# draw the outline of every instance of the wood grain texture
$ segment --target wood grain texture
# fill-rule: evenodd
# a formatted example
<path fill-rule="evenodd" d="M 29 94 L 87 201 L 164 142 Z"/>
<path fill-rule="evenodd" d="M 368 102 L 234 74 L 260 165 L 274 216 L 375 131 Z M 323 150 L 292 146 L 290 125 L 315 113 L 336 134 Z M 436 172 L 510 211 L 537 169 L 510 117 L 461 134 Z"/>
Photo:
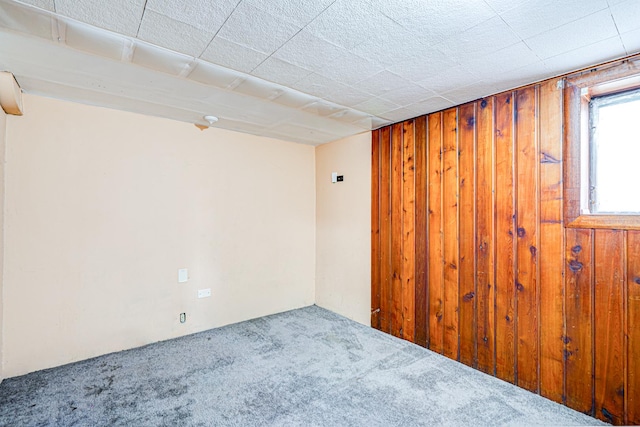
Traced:
<path fill-rule="evenodd" d="M 495 269 L 496 273 L 495 283 L 496 303 L 496 376 L 511 383 L 515 383 L 516 347 L 515 343 L 516 335 L 516 311 L 515 286 L 516 282 L 515 271 L 516 255 L 515 237 L 516 233 L 515 220 L 515 155 L 513 127 L 514 123 L 514 94 L 510 92 L 496 96 L 495 157 L 495 185 L 496 211 Z"/>
<path fill-rule="evenodd" d="M 623 290 L 625 286 L 626 273 L 624 256 L 625 252 L 624 231 L 612 230 L 596 230 L 594 247 L 595 281 L 594 291 L 595 309 L 595 331 L 595 417 L 616 425 L 624 425 L 624 384 L 625 380 L 624 369 L 624 329 Z"/>
<path fill-rule="evenodd" d="M 640 216 L 599 216 L 596 222 L 580 213 L 574 198 L 580 187 L 572 168 L 580 160 L 578 152 L 566 146 L 566 139 L 576 137 L 582 129 L 566 120 L 575 112 L 565 97 L 580 97 L 580 86 L 562 85 L 557 78 L 386 127 L 372 133 L 372 264 L 372 304 L 372 325 L 566 405 L 614 424 L 640 424 L 640 233 L 636 224 Z M 584 73 L 585 82 L 594 77 Z"/>
<path fill-rule="evenodd" d="M 402 203 L 402 297 L 402 324 L 400 336 L 414 343 L 415 336 L 415 217 L 415 126 L 412 120 L 403 122 L 403 140 Z"/>
<path fill-rule="evenodd" d="M 444 324 L 443 320 L 444 314 L 444 285 L 443 256 L 442 221 L 442 113 L 434 113 L 428 117 L 428 164 L 429 168 L 428 177 L 429 207 L 428 230 L 428 270 L 429 296 L 429 349 L 442 354 L 444 346 Z"/>
<path fill-rule="evenodd" d="M 379 136 L 381 157 L 380 158 L 380 267 L 380 314 L 379 318 L 381 331 L 390 333 L 391 329 L 392 295 L 391 268 L 391 131 L 391 127 L 385 127 L 380 130 Z"/>
<path fill-rule="evenodd" d="M 442 207 L 443 225 L 444 286 L 444 325 L 443 354 L 452 359 L 457 360 L 459 356 L 458 317 L 459 275 L 458 199 L 458 154 L 457 121 L 457 108 L 446 110 L 443 114 L 443 203 Z"/>
<path fill-rule="evenodd" d="M 561 104 L 562 91 L 558 87 L 558 80 L 550 80 L 540 86 L 539 134 L 540 138 L 539 158 L 540 168 L 540 243 L 539 250 L 540 282 L 540 310 L 539 314 L 540 346 L 540 394 L 559 403 L 564 401 L 564 362 L 563 358 L 564 318 L 563 278 L 564 258 L 564 234 L 562 204 L 562 127 Z"/>
<path fill-rule="evenodd" d="M 380 267 L 381 263 L 380 254 L 380 134 L 379 130 L 372 131 L 372 171 L 376 171 L 372 173 L 371 188 L 371 317 L 370 321 L 373 328 L 380 329 L 380 298 L 381 288 Z"/>
<path fill-rule="evenodd" d="M 627 238 L 627 257 L 628 261 L 627 270 L 627 308 L 628 312 L 627 323 L 627 358 L 628 362 L 627 391 L 625 395 L 627 398 L 627 423 L 636 425 L 640 424 L 640 231 L 629 231 Z"/>
<path fill-rule="evenodd" d="M 593 357 L 594 353 L 593 332 L 594 313 L 593 308 L 594 301 L 593 288 L 593 231 L 580 229 L 566 229 L 565 270 L 565 299 L 566 333 L 564 340 L 566 346 L 564 351 L 565 369 L 566 397 L 565 402 L 568 407 L 587 414 L 593 415 L 593 398 L 594 376 Z"/>
<path fill-rule="evenodd" d="M 476 102 L 460 107 L 458 123 L 459 135 L 459 157 L 458 161 L 459 171 L 459 277 L 459 323 L 460 361 L 469 366 L 476 366 L 476 292 L 475 238 L 476 234 L 475 227 L 475 136 L 476 124 L 475 112 Z"/>
<path fill-rule="evenodd" d="M 538 359 L 539 355 L 538 328 L 538 247 L 538 212 L 539 204 L 538 171 L 539 166 L 536 122 L 537 86 L 517 91 L 516 100 L 517 199 L 517 227 L 516 231 L 517 241 L 517 281 L 516 286 L 517 308 L 517 385 L 533 392 L 538 392 Z"/>
<path fill-rule="evenodd" d="M 563 118 L 564 132 L 563 139 L 565 142 L 563 146 L 564 170 L 563 169 L 564 199 L 563 207 L 565 223 L 568 225 L 580 216 L 580 140 L 582 129 L 579 121 L 571 120 L 571 117 L 581 117 L 581 97 L 580 88 L 568 82 L 565 81 L 563 101 Z M 588 227 L 577 227 L 580 228 L 590 228 Z"/>
<path fill-rule="evenodd" d="M 415 236 L 416 252 L 415 261 L 416 265 L 415 272 L 415 340 L 416 344 L 426 347 L 428 346 L 428 299 L 427 276 L 427 220 L 428 216 L 427 195 L 427 119 L 425 115 L 415 119 L 415 141 L 416 147 L 415 172 L 416 224 Z"/>
<path fill-rule="evenodd" d="M 402 319 L 403 311 L 403 294 L 402 290 L 403 282 L 402 274 L 403 256 L 402 244 L 403 242 L 402 189 L 403 169 L 403 143 L 402 138 L 403 128 L 403 124 L 396 124 L 392 126 L 391 139 L 391 232 L 391 283 L 392 289 L 391 310 L 391 334 L 397 337 L 401 337 L 403 323 Z"/>
<path fill-rule="evenodd" d="M 494 195 L 492 190 L 494 186 L 494 148 L 494 135 L 495 131 L 494 120 L 494 98 L 478 101 L 476 118 L 477 136 L 477 159 L 476 172 L 477 176 L 476 209 L 476 246 L 477 268 L 476 278 L 477 284 L 477 335 L 476 340 L 477 362 L 477 368 L 486 373 L 494 374 L 496 367 L 496 329 L 495 316 L 496 310 L 494 245 L 495 240 L 494 227 Z M 473 238 L 473 236 L 465 236 L 462 238 Z"/>

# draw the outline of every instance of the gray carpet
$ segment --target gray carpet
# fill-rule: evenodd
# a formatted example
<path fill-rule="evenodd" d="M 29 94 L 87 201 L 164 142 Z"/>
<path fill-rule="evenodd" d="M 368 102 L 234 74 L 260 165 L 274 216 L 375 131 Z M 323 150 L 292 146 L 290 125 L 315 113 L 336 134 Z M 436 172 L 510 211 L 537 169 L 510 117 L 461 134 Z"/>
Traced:
<path fill-rule="evenodd" d="M 113 354 L 5 380 L 0 386 L 0 426 L 86 426 L 109 425 L 145 426 L 186 426 L 317 425 L 328 426 L 403 425 L 600 425 L 596 420 L 435 354 L 427 350 L 369 328 L 320 308 L 312 306 Z"/>

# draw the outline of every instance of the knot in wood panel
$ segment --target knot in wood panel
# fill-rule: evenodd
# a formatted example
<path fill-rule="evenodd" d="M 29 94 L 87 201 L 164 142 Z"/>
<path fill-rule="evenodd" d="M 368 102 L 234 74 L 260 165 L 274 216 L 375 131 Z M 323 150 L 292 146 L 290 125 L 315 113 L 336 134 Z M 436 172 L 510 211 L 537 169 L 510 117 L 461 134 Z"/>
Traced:
<path fill-rule="evenodd" d="M 576 260 L 571 260 L 569 263 L 569 267 L 572 272 L 576 273 L 582 270 L 583 268 L 583 264 L 580 262 Z"/>

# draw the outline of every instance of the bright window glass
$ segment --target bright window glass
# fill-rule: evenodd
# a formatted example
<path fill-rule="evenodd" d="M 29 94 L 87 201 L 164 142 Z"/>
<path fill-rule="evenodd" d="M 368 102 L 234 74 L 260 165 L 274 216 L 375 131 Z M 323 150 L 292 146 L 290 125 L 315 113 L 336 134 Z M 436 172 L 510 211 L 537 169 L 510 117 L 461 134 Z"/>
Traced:
<path fill-rule="evenodd" d="M 592 99 L 590 105 L 591 136 L 590 184 L 590 205 L 591 213 L 600 214 L 640 214 L 640 89 L 619 94 L 600 97 Z"/>

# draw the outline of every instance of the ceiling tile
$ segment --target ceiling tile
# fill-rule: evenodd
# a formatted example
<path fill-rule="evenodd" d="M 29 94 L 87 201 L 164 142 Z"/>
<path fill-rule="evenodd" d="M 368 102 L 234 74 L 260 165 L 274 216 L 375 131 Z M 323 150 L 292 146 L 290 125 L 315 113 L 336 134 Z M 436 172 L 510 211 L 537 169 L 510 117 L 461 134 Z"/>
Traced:
<path fill-rule="evenodd" d="M 540 81 L 553 75 L 542 61 L 541 61 L 500 74 L 496 74 L 490 77 L 486 77 L 482 84 L 495 86 L 494 94 L 496 93 L 516 88 L 528 84 Z"/>
<path fill-rule="evenodd" d="M 551 58 L 545 59 L 544 63 L 551 73 L 556 74 L 560 74 L 591 66 L 597 63 L 615 59 L 626 55 L 625 47 L 622 42 L 619 36 L 615 36 L 608 39 L 600 41 L 560 55 Z"/>
<path fill-rule="evenodd" d="M 449 107 L 454 106 L 453 102 L 447 99 L 440 96 L 435 96 L 415 103 L 406 107 L 416 112 L 416 115 L 420 115 L 427 114 L 433 112 L 442 110 Z"/>
<path fill-rule="evenodd" d="M 217 35 L 201 56 L 202 59 L 236 70 L 248 73 L 265 60 L 268 55 L 230 41 Z"/>
<path fill-rule="evenodd" d="M 520 42 L 500 50 L 481 57 L 468 59 L 464 61 L 463 66 L 466 69 L 472 70 L 474 74 L 481 79 L 494 75 L 498 73 L 502 73 L 528 65 L 541 60 L 536 55 L 524 42 Z"/>
<path fill-rule="evenodd" d="M 336 1 L 304 29 L 315 36 L 336 45 L 349 49 L 365 41 L 375 34 L 386 31 L 397 24 L 372 7 L 371 2 L 363 0 L 350 0 L 346 1 Z"/>
<path fill-rule="evenodd" d="M 431 90 L 434 92 L 438 93 L 456 88 L 456 87 L 465 86 L 469 84 L 481 80 L 476 75 L 461 66 L 452 67 L 444 69 L 439 73 L 431 77 L 417 83 L 421 86 Z"/>
<path fill-rule="evenodd" d="M 218 32 L 217 36 L 233 42 L 270 55 L 300 30 L 300 27 L 289 22 L 283 20 L 243 2 L 240 4 Z"/>
<path fill-rule="evenodd" d="M 353 123 L 357 126 L 365 130 L 377 129 L 381 127 L 392 123 L 391 121 L 379 117 L 373 116 L 369 116 Z"/>
<path fill-rule="evenodd" d="M 610 11 L 606 9 L 541 34 L 526 40 L 525 41 L 541 59 L 545 59 L 592 44 L 596 42 L 616 36 L 618 32 L 612 18 Z"/>
<path fill-rule="evenodd" d="M 611 6 L 611 12 L 617 27 L 620 33 L 625 33 L 640 28 L 640 3 L 636 0 L 631 0 L 617 4 Z"/>
<path fill-rule="evenodd" d="M 386 70 L 384 70 L 353 85 L 357 89 L 373 94 L 382 95 L 398 90 L 410 85 L 409 81 L 396 74 L 390 72 Z"/>
<path fill-rule="evenodd" d="M 325 95 L 327 99 L 340 105 L 349 106 L 353 106 L 361 103 L 367 100 L 374 98 L 375 96 L 346 85 L 342 86 L 342 85 L 336 89 L 338 90 L 333 90 L 332 92 Z"/>
<path fill-rule="evenodd" d="M 434 92 L 416 84 L 411 83 L 409 85 L 396 90 L 391 91 L 383 95 L 383 98 L 396 104 L 403 106 L 411 104 L 417 99 L 422 99 L 436 95 Z"/>
<path fill-rule="evenodd" d="M 222 27 L 222 25 L 228 18 L 241 0 L 201 0 L 189 1 L 163 0 L 147 0 L 146 11 L 151 10 L 162 14 L 175 20 L 214 34 Z"/>
<path fill-rule="evenodd" d="M 607 0 L 536 0 L 527 2 L 511 9 L 501 14 L 501 16 L 508 25 L 522 38 L 528 38 L 571 22 L 591 14 L 608 8 Z"/>
<path fill-rule="evenodd" d="M 336 89 L 334 89 L 339 83 L 318 74 L 312 73 L 303 78 L 291 85 L 295 89 L 305 93 L 320 97 L 321 98 L 325 98 L 327 94 Z"/>
<path fill-rule="evenodd" d="M 293 84 L 312 73 L 312 71 L 302 68 L 274 57 L 270 57 L 253 70 L 252 74 L 261 78 L 290 87 Z"/>
<path fill-rule="evenodd" d="M 412 110 L 407 108 L 397 108 L 399 109 L 392 110 L 381 114 L 380 116 L 393 122 L 398 122 L 414 118 L 416 117 L 416 113 Z"/>
<path fill-rule="evenodd" d="M 421 56 L 424 52 L 428 52 L 431 45 L 397 24 L 396 26 L 388 28 L 384 31 L 373 34 L 360 44 L 349 50 L 359 56 L 381 64 L 386 67 L 406 60 L 409 58 Z"/>
<path fill-rule="evenodd" d="M 384 112 L 394 110 L 401 107 L 401 106 L 381 98 L 373 98 L 362 103 L 355 105 L 353 108 L 360 111 L 375 115 L 379 115 Z"/>
<path fill-rule="evenodd" d="M 431 43 L 436 43 L 472 27 L 494 16 L 495 12 L 490 8 L 484 0 L 446 1 L 405 0 L 397 2 L 391 2 L 387 0 L 373 0 L 381 12 L 413 33 L 418 34 L 425 40 Z"/>
<path fill-rule="evenodd" d="M 497 92 L 494 84 L 483 82 L 479 82 L 465 87 L 458 88 L 442 93 L 442 96 L 458 105 L 491 95 Z"/>
<path fill-rule="evenodd" d="M 305 26 L 321 13 L 325 9 L 336 0 L 272 0 L 268 1 L 262 0 L 244 0 L 245 3 L 248 3 L 255 7 L 271 14 L 275 16 L 279 16 L 286 20 L 295 24 L 301 28 Z"/>
<path fill-rule="evenodd" d="M 640 29 L 632 31 L 620 35 L 621 38 L 627 53 L 632 54 L 636 53 L 640 51 Z"/>
<path fill-rule="evenodd" d="M 306 69 L 317 71 L 323 68 L 325 64 L 330 62 L 339 56 L 345 54 L 346 50 L 314 36 L 305 30 L 302 30 L 286 43 L 279 50 L 272 55 L 274 57 Z"/>
<path fill-rule="evenodd" d="M 519 7 L 523 7 L 525 3 L 532 1 L 533 0 L 521 0 L 517 1 L 511 0 L 484 0 L 493 10 L 499 14 L 501 14 L 511 9 Z"/>
<path fill-rule="evenodd" d="M 388 67 L 389 71 L 402 76 L 406 79 L 413 82 L 419 82 L 424 80 L 429 77 L 442 73 L 442 71 L 456 66 L 456 63 L 451 55 L 447 55 L 435 48 L 431 48 L 418 55 L 411 56 L 402 61 L 397 62 Z"/>
<path fill-rule="evenodd" d="M 496 16 L 480 24 L 461 33 L 449 38 L 437 46 L 445 55 L 462 60 L 465 58 L 475 58 L 495 52 L 501 49 L 522 41 L 501 18 Z"/>
<path fill-rule="evenodd" d="M 138 37 L 142 40 L 185 54 L 197 57 L 203 52 L 213 37 L 213 33 L 204 31 L 161 14 L 148 10 L 144 14 Z"/>
<path fill-rule="evenodd" d="M 47 10 L 51 11 L 55 11 L 54 2 L 54 0 L 20 0 L 24 3 L 28 4 Z"/>
<path fill-rule="evenodd" d="M 61 14 L 83 22 L 123 34 L 131 36 L 136 36 L 143 13 L 145 0 L 115 0 L 111 1 L 97 0 L 85 0 L 81 1 L 73 0 L 56 0 L 55 4 L 56 12 Z"/>
<path fill-rule="evenodd" d="M 383 70 L 383 67 L 379 64 L 360 57 L 350 52 L 345 52 L 318 70 L 318 74 L 325 76 L 339 82 L 349 85 L 363 79 L 371 76 Z"/>

